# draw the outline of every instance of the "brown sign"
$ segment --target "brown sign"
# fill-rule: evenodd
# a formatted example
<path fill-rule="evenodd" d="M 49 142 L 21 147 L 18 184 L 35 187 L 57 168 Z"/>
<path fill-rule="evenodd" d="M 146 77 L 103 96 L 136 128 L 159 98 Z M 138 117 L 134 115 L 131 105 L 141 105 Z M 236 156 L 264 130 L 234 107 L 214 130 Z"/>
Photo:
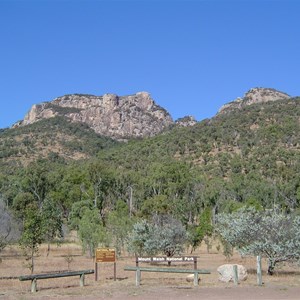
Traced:
<path fill-rule="evenodd" d="M 96 262 L 115 262 L 116 260 L 115 249 L 103 248 L 99 248 L 97 249 L 96 250 Z"/>

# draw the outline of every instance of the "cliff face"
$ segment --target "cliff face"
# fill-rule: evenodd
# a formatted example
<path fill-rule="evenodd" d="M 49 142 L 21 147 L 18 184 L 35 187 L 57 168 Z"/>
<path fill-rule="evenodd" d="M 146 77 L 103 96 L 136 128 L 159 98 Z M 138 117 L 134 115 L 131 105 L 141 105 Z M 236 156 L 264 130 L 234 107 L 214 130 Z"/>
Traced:
<path fill-rule="evenodd" d="M 25 117 L 23 121 L 16 123 L 13 127 L 23 126 L 34 123 L 40 120 L 50 118 L 57 116 L 63 116 L 74 122 L 80 122 L 86 124 L 98 134 L 118 140 L 125 140 L 131 138 L 141 138 L 158 134 L 166 128 L 173 124 L 177 126 L 194 126 L 197 122 L 193 117 L 189 116 L 178 119 L 175 123 L 167 111 L 155 103 L 148 92 L 140 92 L 135 94 L 127 96 L 120 96 L 113 94 L 107 94 L 100 96 L 78 94 L 66 95 L 55 99 L 51 101 L 33 105 Z M 254 88 L 245 93 L 244 98 L 239 98 L 222 106 L 217 115 L 227 114 L 235 110 L 239 110 L 246 106 L 258 103 L 262 103 L 282 99 L 288 99 L 291 97 L 285 93 L 269 88 Z"/>
<path fill-rule="evenodd" d="M 77 94 L 67 95 L 57 98 L 52 101 L 34 105 L 32 107 L 23 120 L 15 126 L 21 126 L 31 124 L 40 120 L 57 116 L 64 116 L 75 122 L 81 122 L 85 123 L 97 133 L 102 135 L 111 137 L 120 140 L 128 138 L 152 136 L 160 132 L 173 123 L 172 117 L 166 110 L 156 104 L 148 92 L 140 92 L 133 95 L 125 96 L 118 96 L 114 94 L 106 94 L 102 96 L 84 95 Z"/>
<path fill-rule="evenodd" d="M 237 98 L 237 99 L 222 106 L 218 112 L 218 114 L 230 113 L 233 110 L 240 109 L 244 107 L 245 106 L 251 105 L 257 103 L 261 103 L 279 100 L 280 99 L 287 99 L 291 98 L 288 94 L 269 88 L 252 88 L 245 94 L 243 98 Z"/>

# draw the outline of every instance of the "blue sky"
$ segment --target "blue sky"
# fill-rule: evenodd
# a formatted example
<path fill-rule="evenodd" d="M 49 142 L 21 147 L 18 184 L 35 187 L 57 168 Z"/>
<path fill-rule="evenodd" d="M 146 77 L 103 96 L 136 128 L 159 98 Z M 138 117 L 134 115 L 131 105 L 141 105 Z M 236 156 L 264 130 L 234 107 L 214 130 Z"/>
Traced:
<path fill-rule="evenodd" d="M 64 94 L 81 93 L 100 95 L 107 93 L 126 95 L 142 91 L 149 91 L 156 103 L 168 110 L 174 119 L 188 115 L 192 115 L 198 120 L 212 117 L 222 105 L 240 96 L 253 87 L 268 87 L 275 88 L 294 96 L 300 95 L 300 28 L 299 23 L 300 1 L 294 0 L 214 0 L 200 1 L 194 0 L 142 0 L 138 1 L 122 0 L 72 0 L 35 0 L 0 0 L 0 35 L 1 39 L 0 56 L 0 95 L 1 99 L 0 118 L 0 128 L 8 127 L 23 117 L 33 104 L 51 100 Z"/>

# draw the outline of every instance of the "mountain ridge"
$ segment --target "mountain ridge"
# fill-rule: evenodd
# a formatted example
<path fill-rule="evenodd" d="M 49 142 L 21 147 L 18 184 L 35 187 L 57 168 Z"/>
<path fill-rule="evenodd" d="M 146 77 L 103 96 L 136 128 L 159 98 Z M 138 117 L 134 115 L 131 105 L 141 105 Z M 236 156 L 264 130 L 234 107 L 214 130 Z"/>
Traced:
<path fill-rule="evenodd" d="M 171 115 L 163 108 L 155 103 L 148 92 L 139 92 L 135 94 L 127 96 L 119 96 L 115 94 L 106 94 L 99 96 L 80 94 L 65 95 L 57 98 L 51 101 L 33 105 L 23 120 L 13 125 L 13 127 L 25 126 L 36 122 L 42 119 L 58 116 L 63 116 L 69 119 L 73 122 L 85 123 L 98 134 L 120 140 L 131 138 L 140 138 L 157 134 L 173 123 Z"/>
<path fill-rule="evenodd" d="M 98 134 L 118 140 L 127 140 L 131 138 L 141 138 L 155 136 L 172 125 L 181 126 L 194 126 L 198 121 L 192 116 L 186 116 L 175 121 L 167 110 L 155 103 L 148 92 L 139 92 L 135 94 L 124 96 L 119 96 L 115 94 L 105 94 L 102 96 L 98 96 L 86 94 L 70 94 L 55 98 L 51 101 L 43 102 L 33 105 L 22 121 L 15 123 L 12 127 L 14 128 L 35 123 L 43 119 L 52 118 L 56 116 L 61 116 L 65 117 L 73 122 L 83 123 L 87 125 Z M 222 106 L 213 118 L 220 115 L 230 113 L 236 110 L 240 110 L 244 107 L 258 103 L 262 103 L 284 99 L 292 98 L 287 94 L 272 88 L 256 88 L 251 89 L 245 93 L 243 97 L 227 103 Z"/>
<path fill-rule="evenodd" d="M 221 114 L 230 112 L 233 110 L 237 109 L 239 110 L 244 107 L 247 106 L 257 103 L 262 103 L 291 98 L 291 96 L 285 93 L 272 88 L 268 88 L 256 87 L 255 88 L 251 88 L 248 92 L 246 92 L 242 98 L 240 97 L 236 98 L 235 100 L 225 104 L 220 108 L 217 114 Z"/>

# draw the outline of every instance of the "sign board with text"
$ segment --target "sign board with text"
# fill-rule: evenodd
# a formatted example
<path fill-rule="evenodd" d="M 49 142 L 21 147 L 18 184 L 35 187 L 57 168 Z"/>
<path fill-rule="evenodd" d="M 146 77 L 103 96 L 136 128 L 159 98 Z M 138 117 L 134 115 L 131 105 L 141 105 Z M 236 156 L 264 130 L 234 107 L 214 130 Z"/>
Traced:
<path fill-rule="evenodd" d="M 195 262 L 197 261 L 197 257 L 187 256 L 182 256 L 180 257 L 137 257 L 137 262 Z"/>
<path fill-rule="evenodd" d="M 176 264 L 177 263 L 193 263 L 194 267 L 194 269 L 197 269 L 197 256 L 180 256 L 174 257 L 158 256 L 144 257 L 140 257 L 136 256 L 136 266 L 139 266 L 139 263 L 160 263 L 167 262 L 169 266 L 170 266 L 172 262 Z"/>
<path fill-rule="evenodd" d="M 103 262 L 116 262 L 116 256 L 115 249 L 107 248 L 97 248 L 96 251 L 96 256 L 95 254 L 96 259 L 96 263 Z"/>

